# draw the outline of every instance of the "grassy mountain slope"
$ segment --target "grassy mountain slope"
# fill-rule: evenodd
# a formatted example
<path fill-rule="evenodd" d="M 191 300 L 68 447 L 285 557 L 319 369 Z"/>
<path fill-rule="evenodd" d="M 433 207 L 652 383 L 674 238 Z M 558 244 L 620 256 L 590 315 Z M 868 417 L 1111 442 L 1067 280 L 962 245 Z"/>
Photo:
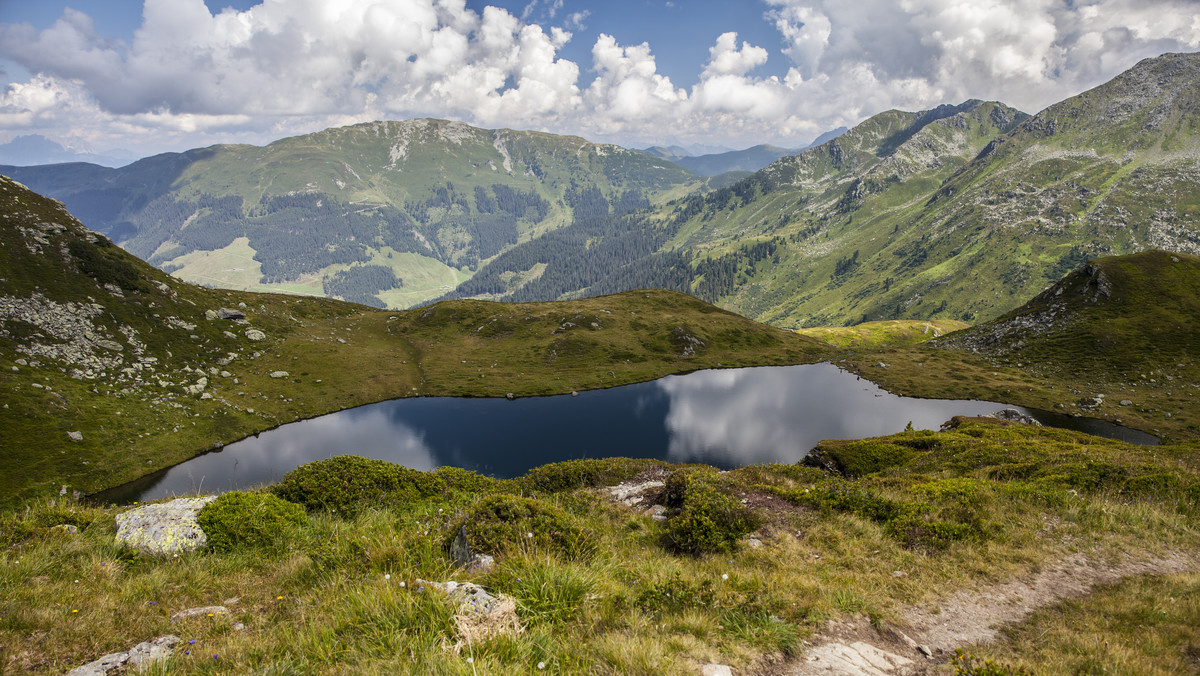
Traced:
<path fill-rule="evenodd" d="M 776 163 L 745 179 L 703 195 L 694 195 L 620 224 L 578 222 L 544 241 L 524 243 L 494 260 L 456 290 L 457 295 L 506 294 L 521 300 L 611 292 L 632 285 L 653 285 L 680 289 L 761 315 L 783 325 L 804 324 L 793 315 L 811 313 L 808 324 L 823 325 L 819 308 L 843 296 L 840 279 L 860 263 L 857 256 L 845 271 L 840 252 L 859 250 L 864 258 L 886 243 L 888 237 L 876 228 L 861 228 L 850 213 L 869 210 L 893 219 L 920 208 L 929 193 L 979 153 L 997 134 L 1015 126 L 1025 115 L 1000 104 L 973 101 L 918 113 L 892 111 L 875 116 L 837 139 Z M 536 264 L 548 266 L 536 282 L 523 288 L 510 281 Z M 605 261 L 599 269 L 590 270 L 596 260 Z"/>
<path fill-rule="evenodd" d="M 505 294 L 521 299 L 569 297 L 614 291 L 639 282 L 680 289 L 762 321 L 791 328 L 855 324 L 871 320 L 943 318 L 974 322 L 990 319 L 1022 303 L 1091 257 L 1156 248 L 1195 253 L 1200 251 L 1200 165 L 1199 54 L 1184 54 L 1147 60 L 1110 82 L 1031 117 L 1000 104 L 972 101 L 917 113 L 890 111 L 874 116 L 838 138 L 776 163 L 731 185 L 677 201 L 616 229 L 580 227 L 574 241 L 527 243 L 492 261 L 455 292 L 460 295 Z M 599 252 L 620 251 L 622 256 L 608 256 L 602 273 L 578 275 Z M 536 286 L 527 288 L 520 274 L 538 264 L 549 266 Z"/>
<path fill-rule="evenodd" d="M 579 138 L 506 130 L 484 130 L 453 122 L 425 119 L 363 124 L 280 140 L 267 146 L 220 146 L 152 157 L 115 170 L 83 164 L 0 169 L 85 215 L 87 223 L 110 235 L 131 252 L 190 281 L 229 288 L 272 290 L 334 296 L 382 306 L 386 300 L 411 305 L 439 295 L 465 278 L 483 261 L 521 241 L 536 238 L 565 224 L 577 215 L 640 207 L 699 186 L 702 179 L 674 164 L 615 146 L 594 144 Z"/>
<path fill-rule="evenodd" d="M 671 373 L 715 366 L 811 362 L 827 354 L 824 344 L 750 321 L 678 293 L 661 291 L 634 292 L 565 304 L 515 305 L 460 300 L 406 312 L 387 312 L 327 299 L 202 289 L 164 274 L 80 225 L 61 204 L 40 196 L 8 178 L 0 178 L 0 414 L 5 453 L 0 456 L 0 504 L 65 489 L 87 493 L 116 485 L 261 430 L 301 418 L 393 397 L 448 394 L 486 396 L 548 394 L 641 381 Z M 242 311 L 245 321 L 221 319 L 214 315 L 222 308 Z M 496 366 L 481 380 L 478 368 L 484 364 Z"/>
<path fill-rule="evenodd" d="M 1159 248 L 1195 253 L 1199 251 L 1200 201 L 1200 109 L 1196 105 L 1200 75 L 1200 55 L 1188 54 L 1146 60 L 1107 84 L 1053 106 L 1031 118 L 1011 117 L 1013 123 L 960 127 L 952 116 L 926 128 L 942 134 L 918 134 L 904 140 L 878 169 L 872 157 L 840 140 L 768 168 L 760 179 L 766 184 L 791 184 L 791 190 L 774 191 L 736 207 L 722 219 L 693 225 L 691 246 L 712 246 L 727 231 L 753 236 L 791 235 L 776 266 L 752 274 L 721 302 L 750 316 L 782 325 L 842 323 L 867 319 L 949 317 L 973 321 L 993 317 L 1043 289 L 1089 257 Z M 831 192 L 814 201 L 804 189 L 839 171 L 845 189 L 836 203 Z M 795 212 L 811 214 L 800 232 L 786 223 Z"/>
<path fill-rule="evenodd" d="M 1097 259 L 1070 274 L 1021 307 L 987 323 L 936 338 L 920 346 L 879 351 L 851 358 L 848 364 L 890 390 L 918 396 L 966 396 L 998 399 L 1028 406 L 1104 418 L 1175 439 L 1191 439 L 1200 436 L 1200 363 L 1200 339 L 1194 330 L 1200 318 L 1200 257 L 1148 250 L 1138 254 Z"/>

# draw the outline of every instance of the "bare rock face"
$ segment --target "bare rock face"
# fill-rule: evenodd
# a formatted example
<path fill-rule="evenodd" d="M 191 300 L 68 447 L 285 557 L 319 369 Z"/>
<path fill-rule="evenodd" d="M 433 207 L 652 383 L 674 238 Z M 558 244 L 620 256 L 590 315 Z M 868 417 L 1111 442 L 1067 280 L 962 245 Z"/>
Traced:
<path fill-rule="evenodd" d="M 120 513 L 116 518 L 117 532 L 116 541 L 141 553 L 164 555 L 194 551 L 203 547 L 208 539 L 197 522 L 197 515 L 204 506 L 216 499 L 215 495 L 197 498 L 180 498 L 167 503 L 148 505 Z"/>

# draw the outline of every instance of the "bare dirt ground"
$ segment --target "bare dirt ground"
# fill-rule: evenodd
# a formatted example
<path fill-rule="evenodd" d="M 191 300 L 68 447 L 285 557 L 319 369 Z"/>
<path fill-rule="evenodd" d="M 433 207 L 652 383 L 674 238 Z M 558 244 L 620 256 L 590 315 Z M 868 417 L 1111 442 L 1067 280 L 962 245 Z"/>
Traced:
<path fill-rule="evenodd" d="M 880 631 L 863 619 L 855 622 L 831 622 L 804 654 L 785 662 L 762 665 L 752 672 L 760 676 L 884 676 L 922 674 L 948 662 L 957 648 L 996 640 L 1002 625 L 1019 622 L 1035 611 L 1064 599 L 1086 596 L 1094 586 L 1138 575 L 1179 573 L 1200 568 L 1200 560 L 1174 553 L 1163 558 L 1140 560 L 1131 557 L 1112 565 L 1091 560 L 1083 555 L 1076 555 L 1034 575 L 981 589 L 960 592 L 938 603 L 905 609 L 897 626 Z"/>

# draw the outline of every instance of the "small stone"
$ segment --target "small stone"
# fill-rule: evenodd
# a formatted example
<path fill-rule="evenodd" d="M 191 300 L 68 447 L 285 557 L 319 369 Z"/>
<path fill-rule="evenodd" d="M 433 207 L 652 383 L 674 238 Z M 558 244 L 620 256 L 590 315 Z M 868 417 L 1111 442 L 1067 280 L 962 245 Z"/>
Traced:
<path fill-rule="evenodd" d="M 1126 399 L 1119 401 L 1119 406 L 1129 406 L 1133 404 L 1134 403 L 1130 400 Z"/>
<path fill-rule="evenodd" d="M 213 395 L 209 392 L 205 392 L 200 395 L 200 399 L 203 400 L 209 400 L 213 399 Z"/>
<path fill-rule="evenodd" d="M 75 525 L 69 524 L 59 524 L 50 529 L 53 533 L 66 536 L 75 535 L 78 533 L 78 529 Z"/>
<path fill-rule="evenodd" d="M 876 368 L 880 368 L 885 369 L 889 367 L 889 366 L 890 365 L 885 363 L 881 361 L 876 364 Z"/>
<path fill-rule="evenodd" d="M 188 609 L 180 611 L 172 615 L 171 622 L 176 622 L 198 616 L 203 617 L 223 615 L 227 615 L 231 612 L 224 606 L 208 606 Z"/>
<path fill-rule="evenodd" d="M 253 342 L 258 342 L 266 339 L 266 334 L 260 330 L 256 329 L 247 329 L 244 334 L 247 339 Z"/>
<path fill-rule="evenodd" d="M 78 442 L 83 441 L 83 434 L 79 431 L 72 431 L 67 433 L 69 438 L 73 441 Z"/>
<path fill-rule="evenodd" d="M 514 393 L 510 392 L 506 394 L 506 398 L 509 400 L 513 400 L 515 397 Z"/>
<path fill-rule="evenodd" d="M 900 570 L 896 570 L 891 573 L 894 578 L 904 578 L 908 577 L 907 572 Z"/>
<path fill-rule="evenodd" d="M 929 646 L 924 644 L 917 645 L 917 650 L 928 659 L 933 659 L 933 651 Z"/>
<path fill-rule="evenodd" d="M 213 310 L 205 310 L 205 316 L 206 320 L 211 321 L 218 320 L 219 316 L 217 312 Z"/>
<path fill-rule="evenodd" d="M 733 672 L 729 666 L 719 664 L 711 663 L 704 665 L 701 669 L 701 676 L 733 676 Z"/>
<path fill-rule="evenodd" d="M 270 377 L 275 379 L 286 378 L 290 375 L 287 371 L 275 371 L 270 374 Z"/>

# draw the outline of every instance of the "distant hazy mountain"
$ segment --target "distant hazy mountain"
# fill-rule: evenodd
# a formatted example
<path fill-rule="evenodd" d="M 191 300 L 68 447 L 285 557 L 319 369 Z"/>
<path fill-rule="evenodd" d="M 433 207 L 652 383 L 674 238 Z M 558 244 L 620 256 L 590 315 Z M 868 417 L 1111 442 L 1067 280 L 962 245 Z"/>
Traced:
<path fill-rule="evenodd" d="M 696 154 L 681 146 L 655 147 L 643 149 L 642 152 L 670 161 L 697 173 L 708 176 L 715 176 L 732 171 L 755 172 L 783 157 L 796 154 L 808 147 L 822 144 L 837 137 L 846 132 L 845 126 L 835 130 L 823 133 L 811 145 L 794 148 L 786 148 L 765 144 L 755 146 L 742 150 L 703 154 Z"/>
<path fill-rule="evenodd" d="M 522 131 L 477 129 L 462 123 L 425 119 L 361 124 L 281 140 L 265 146 L 226 145 L 150 157 L 117 169 L 82 163 L 28 167 L 0 167 L 0 172 L 62 202 L 90 227 L 111 236 L 130 252 L 189 281 L 229 288 L 329 295 L 379 306 L 408 307 L 445 293 L 470 277 L 481 263 L 522 241 L 539 238 L 577 219 L 634 210 L 702 186 L 704 179 L 672 163 L 612 145 L 593 144 L 581 138 Z"/>
<path fill-rule="evenodd" d="M 125 151 L 115 150 L 100 154 L 75 152 L 38 134 L 19 136 L 8 142 L 0 145 L 0 164 L 25 166 L 81 162 L 87 162 L 108 167 L 119 167 L 136 160 L 137 156 Z"/>

